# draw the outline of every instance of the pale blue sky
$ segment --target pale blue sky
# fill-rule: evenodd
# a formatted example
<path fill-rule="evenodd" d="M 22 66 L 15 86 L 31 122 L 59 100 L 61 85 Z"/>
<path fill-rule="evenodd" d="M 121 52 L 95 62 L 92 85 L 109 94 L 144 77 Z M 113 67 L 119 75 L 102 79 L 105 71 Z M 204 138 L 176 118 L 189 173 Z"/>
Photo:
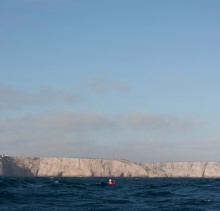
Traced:
<path fill-rule="evenodd" d="M 90 157 L 121 158 L 137 161 L 164 161 L 219 160 L 220 148 L 220 100 L 219 96 L 220 82 L 220 2 L 216 0 L 183 0 L 177 1 L 149 0 L 105 0 L 1 0 L 0 5 L 0 148 L 3 153 L 11 155 L 35 156 Z"/>

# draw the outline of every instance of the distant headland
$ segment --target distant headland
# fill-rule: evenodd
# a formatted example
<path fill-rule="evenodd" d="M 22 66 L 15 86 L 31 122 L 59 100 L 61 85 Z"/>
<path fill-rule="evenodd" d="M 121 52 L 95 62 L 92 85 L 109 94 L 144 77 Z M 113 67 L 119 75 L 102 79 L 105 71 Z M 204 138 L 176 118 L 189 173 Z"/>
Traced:
<path fill-rule="evenodd" d="M 0 176 L 37 176 L 41 177 L 48 176 L 79 177 L 195 177 L 199 178 L 220 177 L 220 162 L 146 162 L 142 163 L 132 162 L 126 160 L 114 159 L 106 159 L 72 158 L 52 158 L 30 157 L 16 157 L 0 155 Z"/>

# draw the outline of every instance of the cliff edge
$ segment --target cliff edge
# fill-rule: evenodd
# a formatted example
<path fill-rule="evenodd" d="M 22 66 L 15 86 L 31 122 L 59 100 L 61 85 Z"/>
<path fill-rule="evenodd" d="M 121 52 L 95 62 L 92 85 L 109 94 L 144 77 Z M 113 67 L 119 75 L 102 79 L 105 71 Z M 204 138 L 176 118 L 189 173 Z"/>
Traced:
<path fill-rule="evenodd" d="M 0 156 L 0 176 L 54 176 L 77 177 L 196 177 L 200 178 L 205 177 L 220 177 L 220 162 L 174 162 L 154 163 L 150 162 L 144 163 L 136 163 L 125 160 L 111 159 L 97 159 L 75 158 L 40 158 L 20 157 Z"/>

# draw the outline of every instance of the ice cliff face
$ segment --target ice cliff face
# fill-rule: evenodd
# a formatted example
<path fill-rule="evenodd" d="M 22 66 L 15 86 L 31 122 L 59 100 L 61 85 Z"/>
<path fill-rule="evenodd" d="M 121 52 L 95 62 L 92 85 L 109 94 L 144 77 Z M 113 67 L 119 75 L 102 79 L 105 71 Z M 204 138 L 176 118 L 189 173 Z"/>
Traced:
<path fill-rule="evenodd" d="M 93 176 L 102 177 L 220 177 L 220 162 L 177 162 L 155 163 L 135 163 L 124 160 L 95 159 L 75 158 L 40 158 L 18 157 L 12 157 L 7 156 L 3 157 L 0 157 L 0 176 L 55 176 L 78 177 L 89 177 Z"/>

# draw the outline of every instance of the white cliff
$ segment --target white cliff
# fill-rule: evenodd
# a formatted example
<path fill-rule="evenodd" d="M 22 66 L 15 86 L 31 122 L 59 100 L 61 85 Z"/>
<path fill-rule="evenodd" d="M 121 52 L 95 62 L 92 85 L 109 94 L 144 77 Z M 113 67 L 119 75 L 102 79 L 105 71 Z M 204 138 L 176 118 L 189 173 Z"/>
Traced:
<path fill-rule="evenodd" d="M 162 163 L 145 163 L 140 165 L 146 170 L 148 178 L 149 177 L 203 177 L 205 176 L 204 173 L 206 166 L 206 162 L 166 162 Z M 217 173 L 213 172 L 213 175 Z M 220 162 L 219 165 L 220 167 Z"/>
<path fill-rule="evenodd" d="M 220 177 L 220 162 L 174 162 L 154 163 L 150 162 L 146 163 L 136 163 L 124 160 L 102 159 L 71 158 L 38 158 L 22 157 L 18 157 L 0 156 L 0 176 L 54 176 L 77 177 L 138 177 L 207 177 Z"/>
<path fill-rule="evenodd" d="M 37 176 L 57 175 L 64 176 L 80 176 L 84 177 L 99 176 L 103 177 L 108 176 L 117 176 L 115 177 L 124 176 L 126 177 L 139 175 L 140 176 L 146 176 L 146 171 L 142 167 L 131 162 L 119 160 L 96 159 L 91 159 L 71 158 L 40 158 L 40 163 L 38 172 Z"/>

